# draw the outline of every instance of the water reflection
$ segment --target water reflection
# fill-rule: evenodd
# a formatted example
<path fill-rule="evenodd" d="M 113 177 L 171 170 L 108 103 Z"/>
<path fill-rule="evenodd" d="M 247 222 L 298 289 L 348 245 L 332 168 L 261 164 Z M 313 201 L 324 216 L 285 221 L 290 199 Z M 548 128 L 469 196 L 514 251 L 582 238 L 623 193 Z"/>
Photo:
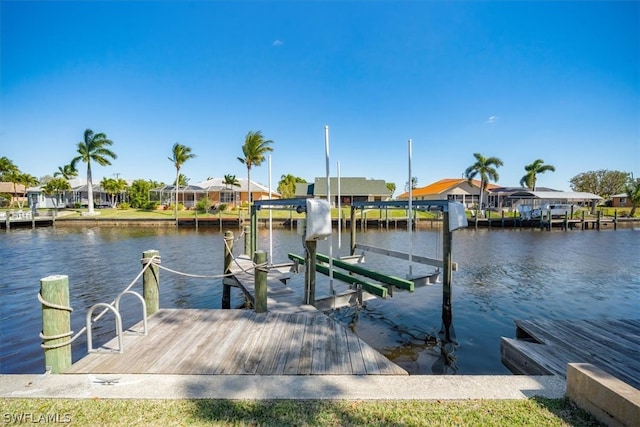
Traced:
<path fill-rule="evenodd" d="M 452 300 L 452 343 L 446 343 L 439 334 L 442 327 L 442 288 L 439 284 L 418 289 L 413 293 L 395 291 L 393 298 L 369 301 L 360 311 L 353 310 L 335 314 L 347 327 L 351 326 L 361 338 L 412 373 L 502 374 L 508 372 L 500 362 L 499 346 L 500 336 L 514 336 L 514 319 L 548 318 L 552 319 L 599 318 L 605 317 L 636 318 L 640 299 L 640 234 L 631 230 L 601 231 L 542 232 L 531 230 L 470 230 L 454 232 L 453 261 L 458 263 L 460 270 L 453 273 Z M 41 327 L 41 310 L 36 298 L 41 278 L 55 274 L 69 274 L 72 308 L 72 330 L 83 328 L 86 311 L 95 302 L 111 302 L 142 269 L 141 253 L 152 248 L 160 251 L 163 265 L 176 270 L 202 275 L 221 275 L 223 264 L 223 238 L 218 231 L 163 228 L 115 228 L 43 228 L 0 233 L 0 259 L 2 263 L 0 310 L 0 373 L 43 372 L 43 358 L 38 337 Z M 188 278 L 161 271 L 161 308 L 219 308 L 221 303 L 221 280 Z M 403 251 L 408 249 L 407 232 L 371 230 L 357 235 L 361 243 Z M 275 230 L 273 262 L 286 262 L 288 252 L 302 254 L 302 240 L 293 230 Z M 367 254 L 367 263 L 383 273 L 404 277 L 409 270 L 407 262 L 376 254 Z M 437 257 L 438 235 L 436 229 L 414 232 L 414 254 Z M 122 301 L 124 328 L 140 321 L 139 304 L 132 298 Z M 108 315 L 95 326 L 94 338 L 105 339 L 112 337 L 113 318 Z M 73 346 L 74 361 L 86 353 L 86 342 L 80 339 Z M 268 248 L 268 231 L 261 229 L 258 241 L 259 248 Z M 233 293 L 232 306 L 241 306 L 244 301 L 242 295 Z M 334 254 L 346 255 L 348 249 L 338 247 L 334 238 Z M 318 243 L 319 252 L 328 253 L 328 240 Z M 237 241 L 235 253 L 242 252 L 242 241 Z"/>

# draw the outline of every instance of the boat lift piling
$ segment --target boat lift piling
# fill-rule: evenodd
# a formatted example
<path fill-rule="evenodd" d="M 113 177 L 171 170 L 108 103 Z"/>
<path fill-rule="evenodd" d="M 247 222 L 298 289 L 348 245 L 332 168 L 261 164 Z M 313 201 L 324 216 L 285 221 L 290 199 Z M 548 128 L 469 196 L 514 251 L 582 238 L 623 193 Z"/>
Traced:
<path fill-rule="evenodd" d="M 442 247 L 443 259 L 441 263 L 436 260 L 422 259 L 424 263 L 443 267 L 442 294 L 442 327 L 440 333 L 442 342 L 456 342 L 452 322 L 452 305 L 451 301 L 452 291 L 452 272 L 455 265 L 452 261 L 452 232 L 457 229 L 467 227 L 468 223 L 464 211 L 464 206 L 457 202 L 451 202 L 447 200 L 427 200 L 413 201 L 397 200 L 395 201 L 361 202 L 353 202 L 351 207 L 352 211 L 351 215 L 352 221 L 355 217 L 355 209 L 369 207 L 390 207 L 406 209 L 410 206 L 420 209 L 431 209 L 435 208 L 441 210 L 443 215 L 442 240 Z M 355 251 L 359 247 L 356 241 L 355 226 L 351 227 L 351 255 L 355 255 Z M 404 258 L 406 254 L 394 253 L 388 251 L 390 255 Z M 411 260 L 419 259 L 410 255 Z"/>
<path fill-rule="evenodd" d="M 455 335 L 452 324 L 452 272 L 455 266 L 452 260 L 452 232 L 457 229 L 467 227 L 467 221 L 462 204 L 445 200 L 422 200 L 420 201 L 412 201 L 412 206 L 418 209 L 439 209 L 443 214 L 442 261 L 429 259 L 424 257 L 414 257 L 417 259 L 421 259 L 423 263 L 437 266 L 443 269 L 442 329 L 440 332 L 441 338 L 444 342 L 455 342 Z M 251 250 L 251 257 L 256 249 L 257 221 L 257 213 L 262 207 L 294 209 L 300 213 L 306 211 L 307 199 L 277 199 L 255 201 L 251 208 Z M 358 247 L 356 241 L 356 211 L 361 208 L 364 212 L 365 207 L 383 209 L 394 208 L 407 209 L 408 201 L 398 200 L 394 201 L 377 201 L 367 202 L 355 201 L 351 204 L 350 227 L 350 253 L 353 257 Z M 305 271 L 305 302 L 311 304 L 315 303 L 315 272 L 321 269 L 321 265 L 316 265 L 316 258 L 326 261 L 326 257 L 315 254 L 316 241 L 306 241 L 305 263 L 307 267 Z M 391 286 L 395 284 L 382 273 L 375 273 L 379 276 L 374 279 Z"/>

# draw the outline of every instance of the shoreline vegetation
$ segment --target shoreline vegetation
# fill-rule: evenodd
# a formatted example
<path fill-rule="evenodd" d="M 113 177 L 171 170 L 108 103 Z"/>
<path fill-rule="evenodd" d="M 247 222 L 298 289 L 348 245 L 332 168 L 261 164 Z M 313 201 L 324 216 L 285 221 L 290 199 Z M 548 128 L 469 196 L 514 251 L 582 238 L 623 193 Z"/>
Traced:
<path fill-rule="evenodd" d="M 162 425 L 271 426 L 404 426 L 485 426 L 489 425 L 512 426 L 596 426 L 602 425 L 589 414 L 577 407 L 568 398 L 554 399 L 534 397 L 520 400 L 451 400 L 420 401 L 278 400 L 226 400 L 204 399 L 180 400 L 118 399 L 47 399 L 5 398 L 0 399 L 4 414 L 3 423 L 37 422 L 42 417 L 53 417 L 77 425 L 112 425 L 117 426 Z"/>
<path fill-rule="evenodd" d="M 113 208 L 97 209 L 90 215 L 87 208 L 62 208 L 57 210 L 53 209 L 38 209 L 36 216 L 47 217 L 55 216 L 56 220 L 88 220 L 92 221 L 109 220 L 125 220 L 175 221 L 176 210 L 170 209 L 156 209 L 152 210 L 131 208 L 127 209 Z M 178 219 L 183 220 L 198 220 L 248 221 L 250 217 L 249 209 L 244 207 L 220 211 L 199 211 L 195 209 L 183 209 L 177 211 Z M 635 214 L 633 218 L 629 217 L 631 208 L 621 208 L 599 207 L 594 214 L 585 209 L 574 212 L 573 219 L 582 219 L 582 212 L 585 212 L 585 219 L 596 219 L 599 213 L 603 219 L 611 219 L 615 217 L 620 220 L 640 220 L 640 211 Z M 367 220 L 407 220 L 407 211 L 403 209 L 369 209 L 363 212 L 359 210 L 357 214 L 358 221 L 364 215 Z M 271 218 L 278 221 L 305 218 L 305 213 L 298 213 L 294 210 L 275 209 L 271 210 L 263 209 L 258 212 L 258 220 L 268 220 L 271 213 Z M 332 208 L 331 215 L 333 220 L 350 220 L 350 207 L 342 207 L 340 213 L 337 208 Z M 418 220 L 437 220 L 442 219 L 438 212 L 428 212 L 416 210 L 415 214 Z M 487 210 L 483 219 L 498 219 L 502 217 L 502 212 L 491 211 Z M 505 212 L 503 218 L 510 219 L 518 216 L 517 212 Z M 27 211 L 23 209 L 0 209 L 0 212 L 9 212 Z M 467 217 L 473 219 L 473 212 L 467 211 Z"/>

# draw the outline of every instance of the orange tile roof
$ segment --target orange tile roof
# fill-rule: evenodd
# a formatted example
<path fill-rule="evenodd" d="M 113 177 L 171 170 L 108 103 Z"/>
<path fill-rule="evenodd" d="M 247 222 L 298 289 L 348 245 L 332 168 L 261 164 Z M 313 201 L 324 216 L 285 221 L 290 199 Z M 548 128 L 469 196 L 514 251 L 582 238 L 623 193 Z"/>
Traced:
<path fill-rule="evenodd" d="M 440 194 L 444 193 L 456 186 L 467 181 L 467 179 L 462 178 L 446 179 L 442 179 L 424 187 L 416 188 L 412 190 L 412 197 Z M 487 189 L 499 188 L 499 186 L 494 184 L 488 183 L 487 185 Z M 479 180 L 472 180 L 473 186 L 480 187 L 481 183 Z M 408 191 L 398 196 L 398 198 L 408 198 Z"/>
<path fill-rule="evenodd" d="M 14 184 L 10 182 L 0 182 L 0 193 L 20 194 L 24 193 L 25 186 L 22 184 L 15 184 L 15 193 L 14 192 Z"/>

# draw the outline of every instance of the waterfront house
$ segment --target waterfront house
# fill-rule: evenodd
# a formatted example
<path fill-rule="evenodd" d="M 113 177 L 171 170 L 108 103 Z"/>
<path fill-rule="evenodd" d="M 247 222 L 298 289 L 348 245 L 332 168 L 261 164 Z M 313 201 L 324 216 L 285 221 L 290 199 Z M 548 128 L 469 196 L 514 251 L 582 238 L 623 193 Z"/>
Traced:
<path fill-rule="evenodd" d="M 584 192 L 568 192 L 544 189 L 533 191 L 525 188 L 520 188 L 519 190 L 513 191 L 503 198 L 499 210 L 522 211 L 521 207 L 526 205 L 529 209 L 541 208 L 546 205 L 560 205 L 569 209 L 578 208 L 584 207 L 594 211 L 597 204 L 603 198 L 592 193 Z"/>
<path fill-rule="evenodd" d="M 194 185 L 180 186 L 178 190 L 178 201 L 188 208 L 193 208 L 202 199 L 206 197 L 209 199 L 210 207 L 215 208 L 221 205 L 227 205 L 228 207 L 239 206 L 248 203 L 249 186 L 247 178 L 237 178 L 239 186 L 233 186 L 224 184 L 224 178 L 213 178 L 200 182 Z M 168 185 L 151 190 L 150 199 L 159 201 L 162 205 L 168 205 L 175 202 L 175 185 Z M 270 197 L 269 188 L 261 184 L 251 181 L 250 187 L 252 200 L 260 200 L 274 198 L 280 198 L 280 194 L 272 189 Z"/>
<path fill-rule="evenodd" d="M 8 199 L 8 205 L 13 206 L 14 204 L 21 205 L 21 206 L 26 205 L 27 197 L 25 197 L 25 186 L 21 184 L 9 182 L 0 182 L 0 195 L 4 195 L 4 198 Z"/>
<path fill-rule="evenodd" d="M 341 177 L 338 190 L 338 178 L 330 178 L 330 186 L 329 190 L 331 197 L 331 206 L 337 206 L 339 201 L 341 206 L 350 206 L 353 201 L 385 201 L 391 199 L 391 192 L 387 187 L 385 180 L 368 179 L 361 177 Z M 327 198 L 327 179 L 316 177 L 313 183 L 300 183 L 296 184 L 295 193 L 296 198 Z"/>
<path fill-rule="evenodd" d="M 66 197 L 66 207 L 81 207 L 85 208 L 88 207 L 88 184 L 85 184 L 74 186 L 71 191 L 67 192 Z M 102 189 L 99 184 L 93 184 L 92 187 L 94 207 L 99 208 L 104 208 L 111 207 L 110 199 L 110 195 Z"/>
<path fill-rule="evenodd" d="M 281 196 L 273 187 L 270 192 L 268 187 L 251 180 L 249 189 L 248 181 L 246 178 L 237 178 L 238 186 L 225 184 L 223 178 L 213 178 L 197 184 L 205 190 L 207 196 L 213 205 L 225 204 L 229 206 L 237 206 L 248 203 L 249 197 L 249 190 L 251 191 L 251 200 L 279 199 Z"/>
<path fill-rule="evenodd" d="M 58 194 L 49 195 L 45 194 L 42 190 L 43 186 L 38 186 L 34 187 L 27 188 L 27 197 L 29 201 L 30 208 L 35 202 L 37 208 L 43 208 L 47 209 L 58 208 L 64 208 L 66 205 L 66 200 L 67 192 L 61 192 Z"/>
<path fill-rule="evenodd" d="M 412 189 L 412 200 L 446 200 L 461 202 L 466 209 L 474 209 L 479 202 L 481 181 L 477 180 L 472 180 L 470 184 L 467 179 L 461 178 L 446 178 L 435 182 L 426 186 Z M 488 183 L 484 192 L 485 204 L 490 205 L 493 200 L 490 199 L 490 194 L 492 189 L 498 188 L 498 186 L 490 183 Z M 406 192 L 398 196 L 398 200 L 408 200 L 410 192 Z"/>
<path fill-rule="evenodd" d="M 611 196 L 611 206 L 614 207 L 622 207 L 631 208 L 633 205 L 630 198 L 629 198 L 627 193 L 619 193 L 621 194 L 616 194 Z"/>

